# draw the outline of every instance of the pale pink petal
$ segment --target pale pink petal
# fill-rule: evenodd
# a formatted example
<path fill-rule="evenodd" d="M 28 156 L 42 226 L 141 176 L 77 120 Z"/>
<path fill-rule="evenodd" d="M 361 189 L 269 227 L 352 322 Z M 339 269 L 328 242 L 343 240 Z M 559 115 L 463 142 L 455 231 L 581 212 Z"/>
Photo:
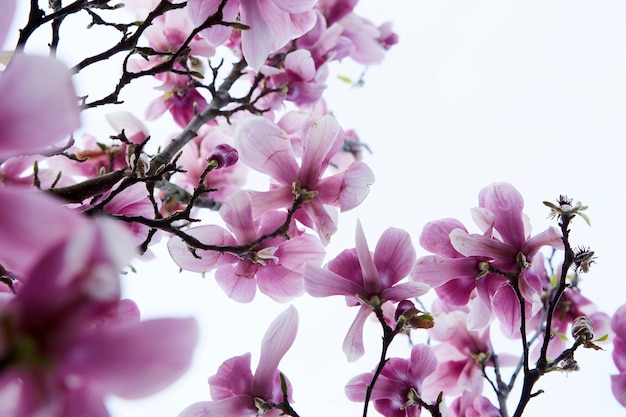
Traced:
<path fill-rule="evenodd" d="M 301 13 L 311 10 L 318 0 L 272 0 L 280 9 L 286 12 L 294 14 Z"/>
<path fill-rule="evenodd" d="M 363 284 L 367 294 L 378 294 L 383 289 L 378 270 L 368 246 L 360 221 L 357 221 L 356 234 L 356 247 L 359 263 L 363 276 Z"/>
<path fill-rule="evenodd" d="M 430 287 L 425 284 L 417 282 L 408 282 L 406 283 L 399 284 L 392 286 L 394 287 L 384 289 L 380 294 L 380 297 L 385 300 L 392 301 L 400 301 L 423 295 L 429 291 Z"/>
<path fill-rule="evenodd" d="M 43 150 L 48 146 L 54 144 L 80 126 L 79 109 L 69 70 L 60 62 L 50 58 L 37 56 L 29 56 L 17 51 L 0 78 L 0 92 L 3 96 L 0 105 L 0 160 L 15 155 Z"/>
<path fill-rule="evenodd" d="M 311 55 L 311 52 L 305 49 L 299 49 L 287 54 L 285 61 L 285 68 L 296 75 L 301 81 L 308 81 L 314 79 L 316 72 L 315 63 Z"/>
<path fill-rule="evenodd" d="M 424 344 L 420 344 L 413 347 L 411 351 L 410 363 L 416 365 L 409 367 L 410 379 L 413 381 L 419 381 L 419 387 L 414 387 L 416 388 L 421 389 L 421 382 L 423 382 L 425 378 L 436 370 L 438 366 L 438 361 L 431 347 Z"/>
<path fill-rule="evenodd" d="M 291 186 L 285 186 L 262 192 L 248 191 L 252 202 L 253 218 L 258 218 L 268 211 L 273 210 L 290 207 L 293 203 L 294 196 L 291 190 Z M 297 217 L 300 211 L 296 212 Z"/>
<path fill-rule="evenodd" d="M 212 15 L 218 10 L 218 6 L 221 4 L 222 0 L 188 0 L 187 9 L 190 19 L 194 26 L 200 26 L 208 17 Z M 232 32 L 232 28 L 227 26 L 218 25 L 202 30 L 200 34 L 212 44 L 217 46 L 222 44 L 227 41 Z M 225 21 L 232 22 L 234 21 L 239 10 L 239 2 L 236 0 L 228 0 L 223 10 L 223 17 Z"/>
<path fill-rule="evenodd" d="M 365 352 L 363 340 L 363 328 L 366 320 L 372 312 L 371 307 L 362 304 L 354 320 L 347 333 L 343 343 L 343 350 L 349 362 L 353 362 L 359 359 Z"/>
<path fill-rule="evenodd" d="M 39 257 L 74 231 L 79 229 L 86 223 L 82 216 L 62 206 L 61 202 L 46 194 L 38 192 L 30 192 L 18 191 L 6 187 L 0 189 L 0 199 L 2 203 L 0 210 L 0 263 L 6 268 L 17 273 L 24 273 L 32 267 Z"/>
<path fill-rule="evenodd" d="M 235 132 L 235 146 L 239 152 L 240 160 L 253 169 L 268 175 L 283 184 L 291 187 L 293 181 L 297 178 L 298 168 L 288 135 L 284 131 L 271 121 L 262 117 L 251 117 L 238 122 Z"/>
<path fill-rule="evenodd" d="M 219 211 L 221 217 L 226 223 L 235 236 L 238 242 L 245 243 L 251 242 L 257 239 L 257 231 L 252 216 L 252 205 L 250 195 L 245 191 L 239 191 L 229 196 L 224 202 Z"/>
<path fill-rule="evenodd" d="M 297 272 L 301 271 L 305 263 L 310 262 L 316 265 L 320 265 L 323 261 L 326 252 L 321 244 L 319 239 L 312 235 L 308 234 L 304 234 L 286 241 L 280 245 L 277 255 L 278 255 L 280 264 L 289 269 Z"/>
<path fill-rule="evenodd" d="M 191 405 L 184 409 L 177 417 L 232 417 L 236 416 L 241 417 L 255 417 L 258 411 L 249 395 L 238 395 L 219 401 L 212 401 L 198 402 Z"/>
<path fill-rule="evenodd" d="M 298 313 L 294 306 L 290 306 L 273 321 L 264 336 L 261 347 L 261 352 L 258 365 L 254 374 L 252 385 L 252 392 L 256 395 L 264 399 L 270 399 L 272 394 L 274 382 L 277 376 L 278 365 L 280 361 L 292 345 L 295 339 L 298 328 Z"/>
<path fill-rule="evenodd" d="M 269 54 L 273 50 L 274 38 L 273 28 L 270 24 L 270 20 L 265 17 L 259 0 L 248 0 L 240 3 L 240 8 L 241 22 L 251 28 L 242 31 L 241 36 L 243 54 L 248 64 L 253 70 L 258 71 L 265 62 Z"/>
<path fill-rule="evenodd" d="M 411 278 L 416 281 L 424 282 L 435 288 L 445 284 L 449 281 L 460 278 L 470 278 L 473 283 L 479 272 L 476 259 L 470 258 L 447 258 L 434 255 L 418 258 L 411 274 Z"/>
<path fill-rule="evenodd" d="M 511 263 L 515 262 L 518 251 L 513 246 L 498 240 L 475 234 L 470 234 L 460 229 L 455 229 L 450 234 L 451 245 L 460 253 L 465 256 L 478 256 Z"/>
<path fill-rule="evenodd" d="M 364 402 L 365 398 L 366 391 L 366 387 L 371 383 L 372 377 L 372 373 L 364 373 L 352 378 L 345 386 L 345 393 L 347 397 L 350 401 L 357 402 Z"/>
<path fill-rule="evenodd" d="M 301 274 L 293 272 L 279 265 L 272 265 L 261 268 L 257 274 L 257 279 L 259 290 L 273 299 L 278 302 L 286 302 L 303 294 L 304 290 Z"/>
<path fill-rule="evenodd" d="M 109 393 L 126 398 L 136 398 L 152 394 L 166 387 L 183 374 L 190 365 L 193 351 L 198 340 L 198 327 L 196 321 L 190 318 L 172 319 L 151 320 L 131 325 L 110 327 L 83 336 L 65 355 L 64 366 L 66 372 L 85 378 L 92 387 L 103 394 Z"/>
<path fill-rule="evenodd" d="M 370 186 L 374 183 L 375 178 L 373 173 L 367 164 L 358 161 L 351 164 L 344 172 L 322 179 L 319 183 L 317 188 L 320 193 L 318 197 L 326 204 L 330 204 L 340 207 L 341 211 L 346 211 L 354 208 L 361 204 L 370 192 Z"/>
<path fill-rule="evenodd" d="M 121 132 L 123 130 L 127 139 L 134 143 L 139 144 L 143 142 L 149 134 L 148 130 L 144 123 L 132 114 L 125 111 L 116 111 L 105 115 L 108 121 L 117 132 Z"/>
<path fill-rule="evenodd" d="M 343 131 L 335 119 L 331 116 L 324 116 L 312 124 L 307 132 L 303 152 L 301 167 L 298 177 L 304 187 L 317 185 L 319 179 L 328 166 L 328 162 L 334 153 L 340 149 L 343 143 L 343 137 L 339 134 Z"/>
<path fill-rule="evenodd" d="M 236 266 L 230 265 L 224 265 L 218 268 L 215 273 L 215 277 L 216 281 L 228 296 L 234 300 L 241 303 L 247 303 L 253 301 L 256 291 L 257 283 L 253 275 L 251 276 L 237 274 L 238 268 L 242 268 L 241 264 L 244 262 L 251 267 L 254 267 L 250 262 L 240 261 Z"/>
<path fill-rule="evenodd" d="M 302 273 L 303 273 L 304 285 L 307 292 L 314 297 L 324 297 L 336 295 L 356 296 L 358 294 L 364 292 L 364 288 L 353 281 L 335 273 L 325 268 L 321 268 L 313 264 L 308 263 L 304 265 Z"/>
<path fill-rule="evenodd" d="M 317 199 L 314 199 L 306 204 L 303 210 L 296 214 L 297 219 L 307 226 L 311 227 L 318 232 L 322 244 L 326 245 L 329 243 L 332 236 L 337 230 L 336 219 L 332 211 L 332 207 L 325 206 L 321 200 Z M 313 223 L 313 224 L 303 220 L 303 215 L 306 214 Z"/>
<path fill-rule="evenodd" d="M 233 255 L 225 254 L 215 251 L 208 251 L 197 249 L 192 253 L 188 244 L 179 237 L 173 236 L 167 243 L 168 250 L 174 261 L 182 269 L 194 272 L 205 272 L 214 268 L 224 261 L 234 262 L 236 259 Z M 228 246 L 237 244 L 236 240 L 224 229 L 215 225 L 206 225 L 187 230 L 186 233 L 207 245 Z"/>
<path fill-rule="evenodd" d="M 0 51 L 3 47 L 6 39 L 7 32 L 11 25 L 16 8 L 17 0 L 0 0 L 0 9 L 3 11 L 0 14 Z M 295 0 L 296 4 L 301 2 L 299 0 Z"/>
<path fill-rule="evenodd" d="M 271 51 L 277 50 L 285 46 L 288 42 L 301 36 L 313 28 L 316 20 L 316 14 L 311 10 L 301 13 L 287 13 L 282 10 L 276 5 L 275 0 L 257 0 L 260 1 L 263 18 L 270 24 L 272 31 L 272 44 Z"/>

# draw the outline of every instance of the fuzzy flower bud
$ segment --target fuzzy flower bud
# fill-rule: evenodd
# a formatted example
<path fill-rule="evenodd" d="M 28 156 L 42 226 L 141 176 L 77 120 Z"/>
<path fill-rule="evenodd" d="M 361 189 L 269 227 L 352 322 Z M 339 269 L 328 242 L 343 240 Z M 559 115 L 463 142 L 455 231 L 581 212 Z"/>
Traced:
<path fill-rule="evenodd" d="M 217 164 L 217 169 L 221 168 L 225 168 L 233 165 L 237 162 L 239 158 L 237 150 L 228 144 L 223 143 L 216 146 L 209 156 L 207 157 L 207 161 L 214 160 Z"/>
<path fill-rule="evenodd" d="M 586 342 L 592 340 L 594 336 L 593 331 L 593 323 L 588 317 L 584 316 L 578 316 L 574 321 L 572 325 L 571 333 L 573 337 L 577 340 L 581 342 Z"/>

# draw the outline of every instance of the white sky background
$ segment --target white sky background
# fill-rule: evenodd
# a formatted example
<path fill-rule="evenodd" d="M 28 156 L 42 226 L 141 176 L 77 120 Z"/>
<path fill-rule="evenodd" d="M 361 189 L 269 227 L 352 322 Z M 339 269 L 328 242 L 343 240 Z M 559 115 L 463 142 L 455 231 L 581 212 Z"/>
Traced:
<path fill-rule="evenodd" d="M 572 224 L 572 243 L 591 246 L 599 260 L 580 284 L 583 292 L 609 314 L 626 301 L 621 238 L 624 234 L 623 210 L 625 206 L 623 143 L 626 127 L 626 4 L 618 1 L 463 1 L 362 0 L 357 12 L 378 24 L 391 19 L 401 42 L 390 50 L 383 64 L 367 70 L 364 88 L 354 88 L 335 80 L 329 80 L 328 105 L 344 128 L 354 128 L 374 152 L 366 157 L 377 178 L 369 197 L 358 209 L 340 216 L 339 231 L 328 248 L 328 260 L 344 248 L 353 247 L 356 219 L 360 218 L 372 250 L 380 234 L 391 225 L 410 231 L 415 244 L 425 222 L 442 217 L 457 217 L 475 232 L 468 209 L 477 205 L 477 194 L 484 185 L 498 181 L 509 181 L 521 191 L 535 233 L 552 224 L 541 202 L 565 194 L 590 206 L 591 228 L 579 219 Z M 209 275 L 181 274 L 165 252 L 160 253 L 158 262 L 136 264 L 138 273 L 124 278 L 128 296 L 137 301 L 146 318 L 173 315 L 194 315 L 201 321 L 202 337 L 191 372 L 159 396 L 132 402 L 113 400 L 110 406 L 114 417 L 149 416 L 174 416 L 192 401 L 210 400 L 206 380 L 226 358 L 252 351 L 254 366 L 263 334 L 273 318 L 287 307 L 258 294 L 253 303 L 242 305 L 227 299 Z M 294 346 L 286 355 L 280 367 L 294 385 L 294 408 L 303 416 L 360 416 L 362 405 L 348 402 L 342 388 L 352 376 L 375 368 L 380 350 L 380 327 L 373 321 L 366 326 L 366 356 L 348 365 L 341 350 L 341 342 L 357 310 L 345 307 L 342 298 L 316 299 L 305 296 L 293 302 L 300 314 L 300 330 Z M 615 373 L 608 342 L 606 352 L 579 351 L 576 356 L 582 369 L 576 373 L 547 375 L 535 386 L 547 392 L 531 401 L 525 415 L 538 416 L 557 412 L 562 415 L 609 417 L 625 414 L 610 392 L 609 374 Z M 333 66 L 334 73 L 358 78 L 361 69 L 351 65 Z M 391 350 L 405 354 L 407 346 L 400 337 Z M 171 124 L 169 130 L 153 129 L 154 136 L 176 132 Z M 150 90 L 143 92 L 147 101 L 157 95 Z M 427 253 L 417 246 L 418 257 Z M 132 111 L 131 103 L 120 107 Z"/>

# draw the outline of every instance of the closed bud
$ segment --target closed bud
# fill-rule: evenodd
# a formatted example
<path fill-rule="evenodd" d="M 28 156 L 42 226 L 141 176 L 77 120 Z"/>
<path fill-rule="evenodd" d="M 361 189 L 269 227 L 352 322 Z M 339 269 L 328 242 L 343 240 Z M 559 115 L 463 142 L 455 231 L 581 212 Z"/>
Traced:
<path fill-rule="evenodd" d="M 589 341 L 593 339 L 593 323 L 588 317 L 584 316 L 578 316 L 574 321 L 572 325 L 571 333 L 574 338 L 581 343 Z"/>
<path fill-rule="evenodd" d="M 216 146 L 209 156 L 207 157 L 207 161 L 215 161 L 217 164 L 217 169 L 224 168 L 234 165 L 238 160 L 238 151 L 234 148 L 227 144 L 223 143 Z"/>

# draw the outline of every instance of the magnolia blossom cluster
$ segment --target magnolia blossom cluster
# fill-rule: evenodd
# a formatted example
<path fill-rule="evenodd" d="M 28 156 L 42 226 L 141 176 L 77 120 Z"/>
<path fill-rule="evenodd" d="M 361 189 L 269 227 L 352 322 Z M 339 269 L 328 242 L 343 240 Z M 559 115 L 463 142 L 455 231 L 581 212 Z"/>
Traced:
<path fill-rule="evenodd" d="M 325 264 L 326 248 L 337 231 L 339 213 L 357 208 L 367 196 L 375 175 L 362 159 L 362 145 L 355 131 L 342 129 L 322 98 L 332 64 L 348 58 L 364 65 L 377 64 L 398 40 L 389 23 L 377 26 L 355 13 L 356 0 L 187 0 L 128 0 L 133 23 L 115 25 L 96 18 L 101 8 L 114 13 L 118 6 L 96 0 L 84 2 L 95 22 L 123 32 L 122 41 L 109 50 L 90 57 L 70 70 L 54 58 L 25 55 L 22 39 L 0 76 L 0 387 L 0 416 L 108 416 L 104 400 L 109 394 L 131 399 L 148 395 L 165 387 L 188 369 L 199 331 L 193 318 L 141 320 L 137 304 L 122 297 L 119 275 L 135 256 L 149 256 L 149 246 L 164 241 L 174 262 L 182 269 L 200 273 L 211 272 L 227 297 L 242 303 L 251 303 L 259 292 L 282 304 L 306 294 L 315 297 L 342 296 L 355 315 L 342 344 L 347 361 L 357 361 L 365 354 L 364 327 L 375 318 L 383 329 L 383 355 L 376 367 L 347 381 L 345 392 L 348 400 L 370 404 L 385 417 L 418 417 L 425 409 L 432 415 L 492 417 L 504 415 L 510 389 L 500 377 L 505 366 L 532 387 L 531 361 L 537 373 L 575 369 L 574 351 L 579 347 L 596 348 L 594 335 L 613 334 L 613 355 L 619 374 L 612 377 L 614 395 L 626 407 L 626 326 L 622 307 L 611 320 L 578 289 L 574 275 L 588 271 L 594 252 L 570 249 L 568 222 L 585 208 L 566 199 L 550 206 L 560 225 L 532 234 L 521 194 L 509 183 L 495 183 L 482 188 L 472 215 L 479 231 L 473 232 L 457 219 L 445 218 L 425 224 L 418 241 L 427 254 L 418 257 L 409 231 L 389 227 L 371 250 L 359 221 L 354 245 Z M 298 313 L 292 305 L 272 322 L 263 340 L 256 370 L 252 373 L 250 353 L 226 360 L 209 380 L 211 399 L 187 406 L 180 417 L 295 415 L 291 381 L 277 368 L 298 332 Z M 117 90 L 101 101 L 76 96 L 71 76 L 112 51 L 126 54 Z M 150 76 L 159 86 L 141 114 L 110 108 L 131 79 Z M 80 2 L 67 6 L 51 1 L 52 16 L 33 3 L 23 35 L 47 22 L 69 20 Z M 86 125 L 79 136 L 81 108 L 103 107 L 112 132 L 90 132 Z M 407 358 L 385 356 L 394 338 L 426 331 L 428 343 L 414 343 Z M 497 329 L 512 339 L 521 339 L 522 356 L 494 351 L 490 335 Z M 4 44 L 17 0 L 0 0 L 0 46 Z M 567 266 L 547 264 L 544 250 L 565 251 Z M 245 189 L 249 174 L 255 172 L 268 180 L 260 189 Z M 170 117 L 177 132 L 148 128 L 150 122 Z M 425 295 L 437 298 L 426 312 L 421 300 Z M 205 208 L 214 211 L 212 222 L 200 222 Z M 487 389 L 495 390 L 497 405 L 487 398 Z M 228 69 L 224 55 L 237 62 Z"/>

